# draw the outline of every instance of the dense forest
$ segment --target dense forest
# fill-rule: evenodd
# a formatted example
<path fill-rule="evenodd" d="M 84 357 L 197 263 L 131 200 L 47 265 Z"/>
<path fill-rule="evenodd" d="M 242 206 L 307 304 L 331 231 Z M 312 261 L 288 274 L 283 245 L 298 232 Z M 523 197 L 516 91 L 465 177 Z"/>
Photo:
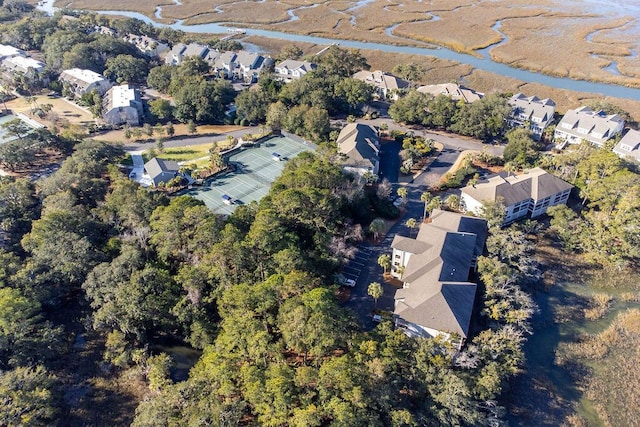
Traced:
<path fill-rule="evenodd" d="M 240 207 L 227 219 L 215 216 L 200 202 L 187 197 L 167 198 L 137 186 L 111 164 L 121 155 L 116 148 L 93 141 L 80 142 L 58 172 L 36 183 L 2 178 L 0 196 L 8 249 L 2 252 L 1 303 L 2 396 L 4 424 L 48 425 L 67 418 L 80 423 L 77 405 L 94 405 L 89 394 L 78 402 L 63 398 L 76 385 L 64 362 L 73 352 L 79 336 L 88 336 L 100 343 L 101 357 L 82 361 L 92 367 L 92 376 L 112 379 L 135 373 L 147 383 L 146 398 L 133 413 L 123 415 L 136 425 L 216 424 L 311 425 L 449 425 L 485 423 L 499 418 L 502 412 L 496 402 L 508 377 L 516 373 L 523 354 L 520 347 L 529 329 L 528 320 L 535 308 L 529 297 L 518 289 L 536 278 L 536 268 L 531 262 L 532 247 L 522 230 L 493 228 L 488 256 L 480 261 L 480 272 L 486 283 L 485 329 L 458 355 L 448 342 L 409 339 L 386 322 L 371 332 L 362 332 L 348 311 L 340 306 L 332 276 L 339 267 L 349 247 L 363 238 L 356 213 L 369 204 L 364 184 L 342 174 L 331 153 L 303 154 L 290 162 L 261 203 Z M 171 357 L 153 348 L 168 340 L 203 350 L 202 356 L 185 381 L 173 382 Z"/>

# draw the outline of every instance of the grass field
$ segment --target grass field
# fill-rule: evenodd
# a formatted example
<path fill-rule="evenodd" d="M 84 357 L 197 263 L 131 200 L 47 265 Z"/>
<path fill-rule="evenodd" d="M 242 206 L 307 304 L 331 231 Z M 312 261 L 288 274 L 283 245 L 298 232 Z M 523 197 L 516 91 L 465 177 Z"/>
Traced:
<path fill-rule="evenodd" d="M 52 124 L 52 118 L 55 121 L 67 122 L 73 124 L 85 125 L 90 123 L 94 123 L 94 118 L 89 112 L 62 98 L 53 98 L 46 96 L 36 96 L 36 104 L 40 106 L 47 104 L 52 105 L 52 111 L 56 113 L 47 119 L 40 119 L 30 114 L 34 104 L 29 103 L 23 98 L 17 98 L 11 101 L 6 102 L 7 108 L 15 112 L 20 112 L 47 126 Z"/>
<path fill-rule="evenodd" d="M 209 156 L 209 151 L 212 147 L 212 144 L 201 144 L 199 145 L 193 145 L 181 147 L 172 148 L 168 148 L 163 151 L 161 155 L 162 158 L 179 162 L 183 162 L 197 159 Z"/>

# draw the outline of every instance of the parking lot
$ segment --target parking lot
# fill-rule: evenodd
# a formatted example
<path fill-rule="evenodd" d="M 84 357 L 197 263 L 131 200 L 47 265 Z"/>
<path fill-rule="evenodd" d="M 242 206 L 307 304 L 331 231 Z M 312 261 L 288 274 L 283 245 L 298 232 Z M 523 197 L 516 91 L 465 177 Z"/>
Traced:
<path fill-rule="evenodd" d="M 362 246 L 358 248 L 358 249 L 354 258 L 348 261 L 343 268 L 343 275 L 348 279 L 352 279 L 357 283 L 362 271 L 366 266 L 370 257 L 372 250 L 366 247 Z M 364 286 L 361 283 L 360 286 Z"/>

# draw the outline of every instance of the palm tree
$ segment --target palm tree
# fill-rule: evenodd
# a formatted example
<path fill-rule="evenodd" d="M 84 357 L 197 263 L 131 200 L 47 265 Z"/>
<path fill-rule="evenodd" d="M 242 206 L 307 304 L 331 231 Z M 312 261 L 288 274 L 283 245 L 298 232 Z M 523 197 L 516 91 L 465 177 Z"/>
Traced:
<path fill-rule="evenodd" d="M 369 230 L 373 233 L 375 239 L 378 239 L 381 231 L 384 229 L 385 224 L 383 219 L 381 218 L 377 218 L 373 220 L 369 226 Z"/>
<path fill-rule="evenodd" d="M 210 154 L 210 162 L 212 169 L 219 170 L 223 169 L 225 166 L 225 162 L 221 155 L 215 152 Z"/>
<path fill-rule="evenodd" d="M 408 191 L 406 187 L 401 187 L 397 189 L 397 195 L 403 199 L 406 199 L 408 195 Z"/>
<path fill-rule="evenodd" d="M 427 204 L 431 201 L 432 197 L 431 193 L 429 192 L 423 192 L 421 195 L 420 199 L 424 204 L 424 211 L 422 223 L 426 220 L 427 210 Z"/>
<path fill-rule="evenodd" d="M 459 208 L 460 203 L 460 199 L 457 195 L 453 194 L 451 194 L 446 198 L 445 203 L 451 210 L 457 211 Z"/>
<path fill-rule="evenodd" d="M 515 173 L 518 169 L 517 165 L 514 164 L 510 162 L 509 162 L 504 165 L 504 169 L 508 174 L 510 177 L 513 172 L 515 176 Z"/>
<path fill-rule="evenodd" d="M 438 196 L 432 199 L 428 204 L 426 208 L 429 214 L 435 209 L 440 209 L 442 206 L 442 199 Z"/>
<path fill-rule="evenodd" d="M 387 273 L 388 270 L 391 266 L 391 257 L 387 254 L 382 254 L 384 255 L 380 255 L 377 261 L 380 266 L 384 268 L 384 273 Z"/>
<path fill-rule="evenodd" d="M 8 111 L 8 109 L 6 105 L 6 101 L 9 97 L 9 94 L 4 90 L 6 89 L 1 88 L 0 91 L 0 100 L 2 101 L 4 108 L 5 111 Z"/>
<path fill-rule="evenodd" d="M 377 301 L 383 294 L 383 289 L 382 285 L 378 282 L 373 282 L 369 284 L 368 289 L 367 291 L 369 296 L 371 296 L 374 300 L 374 307 L 377 308 Z"/>
<path fill-rule="evenodd" d="M 412 235 L 413 231 L 417 226 L 417 222 L 415 218 L 409 218 L 405 223 L 406 226 L 409 227 L 410 231 L 410 236 Z"/>

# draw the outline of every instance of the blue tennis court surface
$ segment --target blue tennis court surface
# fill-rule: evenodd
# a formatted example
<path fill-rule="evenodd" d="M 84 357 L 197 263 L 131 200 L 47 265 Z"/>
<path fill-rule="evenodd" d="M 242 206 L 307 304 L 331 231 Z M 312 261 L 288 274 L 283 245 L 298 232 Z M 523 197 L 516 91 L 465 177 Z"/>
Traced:
<path fill-rule="evenodd" d="M 280 175 L 288 160 L 293 158 L 303 151 L 315 151 L 315 146 L 294 140 L 285 136 L 271 138 L 253 147 L 244 148 L 229 155 L 227 159 L 228 164 L 235 166 L 235 171 L 220 175 L 206 181 L 203 186 L 194 187 L 183 193 L 201 200 L 215 213 L 227 215 L 231 214 L 237 206 L 259 200 L 266 195 L 275 179 Z M 275 160 L 274 152 L 280 156 Z"/>

